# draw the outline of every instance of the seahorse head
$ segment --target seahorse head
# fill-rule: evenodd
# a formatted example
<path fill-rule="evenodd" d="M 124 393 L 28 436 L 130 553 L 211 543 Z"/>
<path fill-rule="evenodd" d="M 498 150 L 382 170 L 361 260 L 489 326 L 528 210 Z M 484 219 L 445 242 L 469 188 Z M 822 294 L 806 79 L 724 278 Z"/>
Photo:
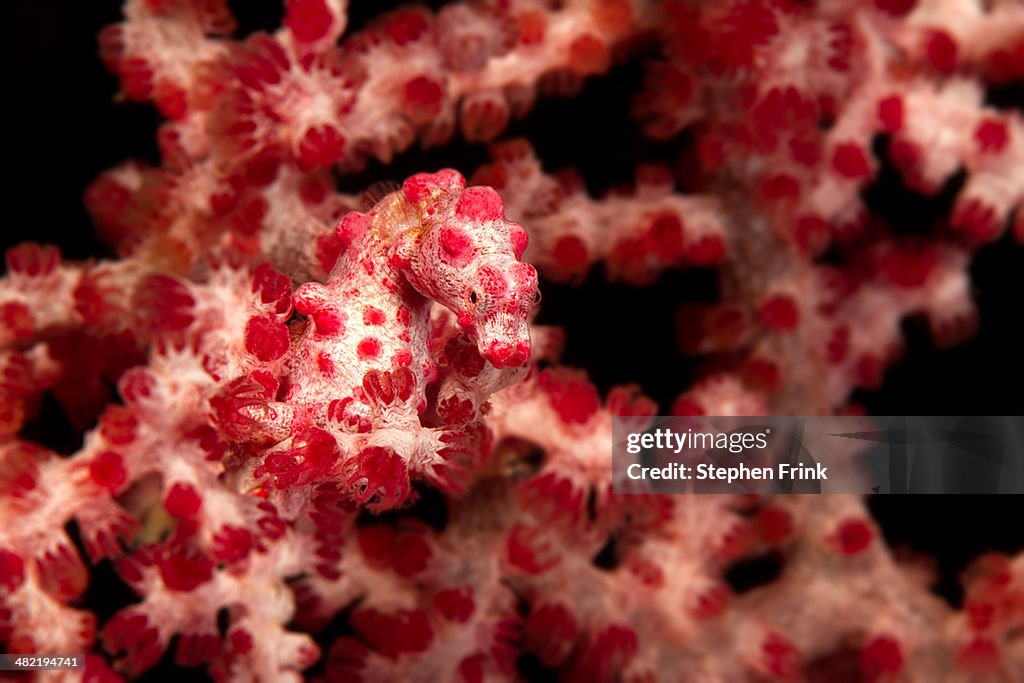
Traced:
<path fill-rule="evenodd" d="M 457 315 L 460 326 L 476 340 L 480 354 L 496 367 L 524 365 L 529 359 L 531 350 L 528 317 L 538 298 L 537 273 L 533 266 L 519 260 L 527 245 L 527 233 L 523 227 L 505 218 L 503 204 L 497 192 L 488 187 L 465 187 L 465 179 L 457 171 L 446 170 L 433 174 L 420 174 L 407 179 L 402 190 L 406 200 L 420 212 L 422 228 L 401 239 L 395 257 L 415 289 L 450 309 Z"/>

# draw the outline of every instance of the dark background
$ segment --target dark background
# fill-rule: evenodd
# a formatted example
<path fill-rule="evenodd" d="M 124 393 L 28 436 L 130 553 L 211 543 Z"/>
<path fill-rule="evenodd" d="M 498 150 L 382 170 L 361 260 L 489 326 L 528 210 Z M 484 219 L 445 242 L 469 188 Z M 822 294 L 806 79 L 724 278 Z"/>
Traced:
<path fill-rule="evenodd" d="M 99 61 L 95 36 L 101 27 L 121 17 L 117 1 L 8 0 L 0 10 L 0 46 L 5 72 L 3 150 L 9 178 L 3 185 L 3 249 L 27 239 L 58 244 L 69 260 L 109 256 L 109 250 L 95 239 L 81 200 L 85 186 L 102 171 L 131 156 L 156 163 L 155 131 L 159 118 L 151 106 L 114 101 L 119 85 Z M 971 270 L 982 320 L 978 335 L 956 349 L 941 351 L 933 347 L 923 323 L 907 322 L 907 357 L 887 373 L 884 388 L 854 397 L 871 413 L 882 415 L 995 415 L 1024 413 L 1024 326 L 1019 325 L 1024 281 L 1024 250 L 1006 238 L 978 253 Z M 542 284 L 544 299 L 539 322 L 563 325 L 568 333 L 564 362 L 587 369 L 603 392 L 618 383 L 637 382 L 667 411 L 674 397 L 689 384 L 695 366 L 676 353 L 672 311 L 685 301 L 714 299 L 714 271 L 693 270 L 666 274 L 654 286 L 640 289 L 605 283 L 601 272 L 592 273 L 582 288 Z M 527 135 L 550 171 L 574 166 L 594 193 L 631 179 L 636 162 L 672 160 L 686 142 L 685 138 L 658 145 L 643 138 L 629 119 L 629 96 L 639 88 L 641 69 L 626 63 L 605 78 L 589 81 L 580 97 L 569 100 L 542 100 L 526 120 L 515 123 L 506 136 Z M 937 556 L 942 577 L 939 592 L 954 603 L 960 598 L 955 579 L 969 558 L 986 549 L 1010 551 L 1024 548 L 1024 501 L 1014 496 L 891 496 L 874 498 L 870 505 L 891 541 Z M 339 181 L 345 191 L 359 190 L 378 179 L 400 180 L 410 173 L 450 165 L 468 173 L 488 159 L 484 147 L 455 143 L 436 151 L 409 151 L 388 167 L 372 166 L 364 175 Z M 935 201 L 910 194 L 888 170 L 865 194 L 874 211 L 898 224 L 920 224 L 919 216 L 947 215 L 955 187 Z M 231 1 L 242 34 L 279 25 L 282 3 L 267 0 Z M 404 3 L 354 0 L 350 25 L 354 30 L 381 11 Z M 990 101 L 1003 108 L 1020 105 L 1019 86 L 992 92 Z M 58 430 L 59 410 L 47 412 L 45 430 Z"/>

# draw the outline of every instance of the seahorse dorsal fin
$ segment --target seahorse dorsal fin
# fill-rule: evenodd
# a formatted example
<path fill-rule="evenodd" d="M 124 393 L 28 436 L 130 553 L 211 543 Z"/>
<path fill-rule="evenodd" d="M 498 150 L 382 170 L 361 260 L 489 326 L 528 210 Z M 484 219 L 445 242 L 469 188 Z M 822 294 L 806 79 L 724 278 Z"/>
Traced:
<path fill-rule="evenodd" d="M 386 179 L 374 183 L 365 189 L 360 198 L 361 208 L 362 211 L 369 211 L 386 196 L 402 188 L 401 184 L 396 181 L 390 179 Z"/>

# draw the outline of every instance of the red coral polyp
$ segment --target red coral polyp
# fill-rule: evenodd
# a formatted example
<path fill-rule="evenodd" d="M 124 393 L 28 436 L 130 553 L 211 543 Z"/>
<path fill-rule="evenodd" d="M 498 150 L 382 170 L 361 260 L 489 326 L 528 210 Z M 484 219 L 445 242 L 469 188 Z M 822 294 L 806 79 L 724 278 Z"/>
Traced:
<path fill-rule="evenodd" d="M 433 631 L 427 613 L 421 610 L 401 610 L 389 613 L 373 609 L 358 609 L 351 617 L 352 626 L 372 647 L 385 656 L 396 657 L 404 654 L 421 652 L 430 647 L 433 639 Z"/>
<path fill-rule="evenodd" d="M 409 497 L 410 489 L 408 469 L 401 457 L 390 448 L 376 446 L 363 449 L 357 457 L 358 465 L 354 471 L 348 478 L 348 484 L 352 489 L 352 494 L 355 500 L 374 509 L 390 509 L 402 503 Z"/>
<path fill-rule="evenodd" d="M 268 485 L 280 489 L 307 484 L 318 480 L 335 465 L 339 456 L 339 449 L 333 436 L 324 430 L 311 428 L 297 435 L 289 448 L 269 453 L 261 466 L 254 471 L 254 475 L 259 478 L 265 478 Z"/>

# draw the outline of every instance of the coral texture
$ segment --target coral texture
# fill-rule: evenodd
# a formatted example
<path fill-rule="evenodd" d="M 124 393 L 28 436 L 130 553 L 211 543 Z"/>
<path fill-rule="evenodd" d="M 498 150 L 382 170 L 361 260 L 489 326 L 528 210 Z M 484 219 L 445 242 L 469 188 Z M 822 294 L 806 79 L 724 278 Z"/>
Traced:
<path fill-rule="evenodd" d="M 963 606 L 953 607 L 930 591 L 928 567 L 889 548 L 862 498 L 855 496 L 616 495 L 611 488 L 611 420 L 620 415 L 643 427 L 652 415 L 832 415 L 857 412 L 853 392 L 877 387 L 904 349 L 903 322 L 924 318 L 937 346 L 960 343 L 978 329 L 969 269 L 976 252 L 1009 232 L 1024 241 L 1024 117 L 986 101 L 987 88 L 1024 79 L 1024 6 L 1010 0 L 468 0 L 388 11 L 352 31 L 347 0 L 286 0 L 280 29 L 241 35 L 226 0 L 125 0 L 122 20 L 99 35 L 100 56 L 128 101 L 151 102 L 160 113 L 158 166 L 127 160 L 89 184 L 84 203 L 114 257 L 68 262 L 56 247 L 27 242 L 8 250 L 0 291 L 0 646 L 10 653 L 88 653 L 82 671 L 35 673 L 44 681 L 134 679 L 176 664 L 227 681 L 515 681 L 545 677 L 584 682 L 1024 681 L 1024 555 L 985 554 L 965 573 Z M 541 287 L 576 285 L 599 271 L 609 280 L 644 288 L 680 268 L 716 274 L 717 297 L 672 311 L 680 353 L 703 364 L 695 382 L 680 381 L 674 402 L 660 406 L 634 384 L 599 390 L 584 371 L 560 363 L 565 331 L 537 321 Z M 637 163 L 634 184 L 594 197 L 572 169 L 546 169 L 528 139 L 504 135 L 543 98 L 567 98 L 622 65 L 642 67 L 631 104 L 637 133 L 674 150 L 669 164 Z M 360 195 L 337 191 L 413 149 L 487 144 L 491 162 L 471 168 L 422 168 L 399 184 L 370 183 Z M 885 167 L 918 196 L 956 196 L 938 225 L 892 226 L 864 198 Z M 68 455 L 32 441 L 43 404 L 56 401 L 82 442 Z M 746 558 L 771 556 L 782 566 L 776 579 L 739 591 L 728 573 Z M 110 566 L 135 599 L 105 610 L 91 587 Z"/>

